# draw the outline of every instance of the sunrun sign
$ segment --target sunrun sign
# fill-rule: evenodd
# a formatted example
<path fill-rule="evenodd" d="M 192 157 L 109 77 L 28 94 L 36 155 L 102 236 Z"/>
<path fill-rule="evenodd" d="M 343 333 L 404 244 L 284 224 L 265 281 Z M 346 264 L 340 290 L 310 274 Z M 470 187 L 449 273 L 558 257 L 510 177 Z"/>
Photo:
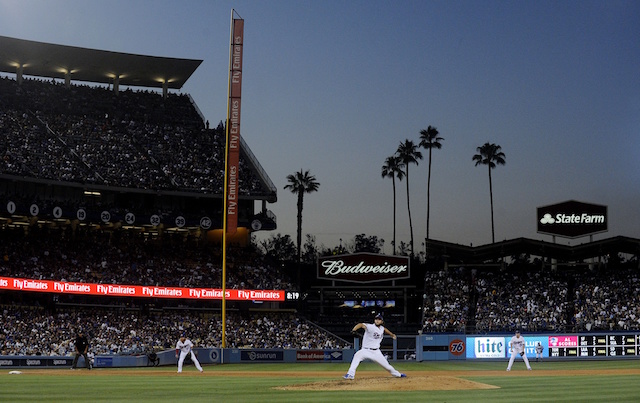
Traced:
<path fill-rule="evenodd" d="M 565 202 L 537 208 L 537 232 L 542 233 L 570 238 L 576 238 L 597 233 L 608 231 L 608 219 L 607 206 L 584 203 L 571 200 Z"/>
<path fill-rule="evenodd" d="M 322 279 L 353 282 L 363 283 L 390 280 L 405 279 L 410 277 L 409 266 L 409 258 L 405 256 L 391 256 L 369 253 L 355 253 L 357 254 L 322 257 L 318 259 L 318 278 Z"/>

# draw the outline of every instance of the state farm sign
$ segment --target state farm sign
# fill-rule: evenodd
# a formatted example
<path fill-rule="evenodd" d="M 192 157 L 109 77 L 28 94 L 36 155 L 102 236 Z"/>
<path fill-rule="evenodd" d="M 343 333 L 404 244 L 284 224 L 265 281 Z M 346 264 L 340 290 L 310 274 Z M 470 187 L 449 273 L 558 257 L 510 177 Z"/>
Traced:
<path fill-rule="evenodd" d="M 601 232 L 606 232 L 608 229 L 607 206 L 584 203 L 571 200 L 565 202 L 537 208 L 537 232 L 566 237 L 571 238 L 575 238 Z"/>
<path fill-rule="evenodd" d="M 318 259 L 318 278 L 323 279 L 354 282 L 370 282 L 401 279 L 409 278 L 409 257 L 391 256 L 369 253 L 357 253 L 357 254 L 323 257 Z"/>

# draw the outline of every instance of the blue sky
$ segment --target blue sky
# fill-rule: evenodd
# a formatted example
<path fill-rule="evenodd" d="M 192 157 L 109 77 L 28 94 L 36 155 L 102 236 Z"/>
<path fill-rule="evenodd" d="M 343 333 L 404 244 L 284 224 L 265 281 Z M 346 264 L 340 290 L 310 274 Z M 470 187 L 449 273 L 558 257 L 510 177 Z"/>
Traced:
<path fill-rule="evenodd" d="M 226 113 L 229 25 L 232 7 L 245 19 L 242 134 L 278 189 L 278 203 L 267 206 L 278 216 L 278 232 L 296 237 L 296 197 L 284 188 L 287 175 L 301 169 L 310 170 L 321 184 L 318 192 L 305 195 L 302 233 L 315 235 L 318 243 L 331 247 L 351 240 L 359 233 L 385 238 L 385 252 L 392 252 L 393 198 L 391 179 L 381 179 L 381 166 L 406 138 L 419 143 L 419 131 L 432 124 L 444 139 L 442 149 L 433 151 L 430 237 L 450 242 L 479 245 L 492 242 L 487 167 L 475 167 L 472 157 L 485 141 L 501 145 L 507 164 L 492 170 L 496 240 L 524 237 L 551 240 L 548 235 L 536 234 L 536 207 L 572 199 L 609 206 L 609 232 L 594 236 L 594 240 L 619 235 L 640 238 L 640 2 L 632 1 L 185 1 L 0 0 L 0 35 L 52 43 L 143 54 L 205 60 L 181 91 L 191 94 L 206 117 L 215 125 Z M 426 231 L 426 180 L 428 162 L 426 158 L 410 168 L 411 205 L 417 252 Z M 410 240 L 404 181 L 398 185 L 397 242 Z M 578 244 L 589 239 L 557 240 Z"/>

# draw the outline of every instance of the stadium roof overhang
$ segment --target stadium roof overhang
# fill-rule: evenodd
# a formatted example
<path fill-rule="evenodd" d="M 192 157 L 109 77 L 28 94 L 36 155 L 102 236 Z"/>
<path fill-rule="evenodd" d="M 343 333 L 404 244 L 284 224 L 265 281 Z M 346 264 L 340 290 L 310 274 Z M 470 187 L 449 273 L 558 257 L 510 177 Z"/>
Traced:
<path fill-rule="evenodd" d="M 556 259 L 563 262 L 577 262 L 601 256 L 614 255 L 620 253 L 640 256 L 640 239 L 621 236 L 611 238 L 575 245 L 564 245 L 548 242 L 524 238 L 520 238 L 474 247 L 434 240 L 429 240 L 428 247 L 429 254 L 433 256 L 446 256 L 450 262 L 461 262 L 469 264 L 479 264 L 507 257 L 516 256 L 524 254 L 546 258 Z"/>
<path fill-rule="evenodd" d="M 59 45 L 0 36 L 0 71 L 23 75 L 107 84 L 112 84 L 117 81 L 118 85 L 160 88 L 180 89 L 203 61 L 201 60 L 173 58 L 141 55 Z"/>

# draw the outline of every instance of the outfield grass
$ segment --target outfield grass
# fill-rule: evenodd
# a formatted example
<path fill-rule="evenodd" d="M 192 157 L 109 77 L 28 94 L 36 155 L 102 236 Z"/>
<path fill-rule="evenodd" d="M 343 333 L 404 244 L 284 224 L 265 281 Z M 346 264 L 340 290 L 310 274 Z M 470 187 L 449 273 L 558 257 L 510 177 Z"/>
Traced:
<path fill-rule="evenodd" d="M 506 362 L 395 362 L 395 367 L 411 376 L 412 372 L 421 376 L 453 376 L 500 387 L 495 389 L 456 391 L 303 391 L 275 390 L 273 387 L 338 379 L 346 372 L 349 364 L 230 364 L 205 367 L 205 374 L 199 374 L 192 365 L 179 375 L 170 367 L 110 370 L 95 369 L 91 371 L 60 369 L 49 371 L 25 370 L 19 375 L 11 375 L 5 367 L 0 374 L 0 402 L 243 402 L 370 402 L 376 400 L 389 402 L 640 402 L 640 361 L 634 360 L 614 361 L 584 361 L 532 363 L 534 371 L 525 371 L 523 362 L 517 362 L 510 373 L 505 372 Z M 379 372 L 381 377 L 388 375 L 375 364 L 363 363 L 357 370 Z M 238 376 L 246 371 L 260 373 L 253 376 Z"/>

